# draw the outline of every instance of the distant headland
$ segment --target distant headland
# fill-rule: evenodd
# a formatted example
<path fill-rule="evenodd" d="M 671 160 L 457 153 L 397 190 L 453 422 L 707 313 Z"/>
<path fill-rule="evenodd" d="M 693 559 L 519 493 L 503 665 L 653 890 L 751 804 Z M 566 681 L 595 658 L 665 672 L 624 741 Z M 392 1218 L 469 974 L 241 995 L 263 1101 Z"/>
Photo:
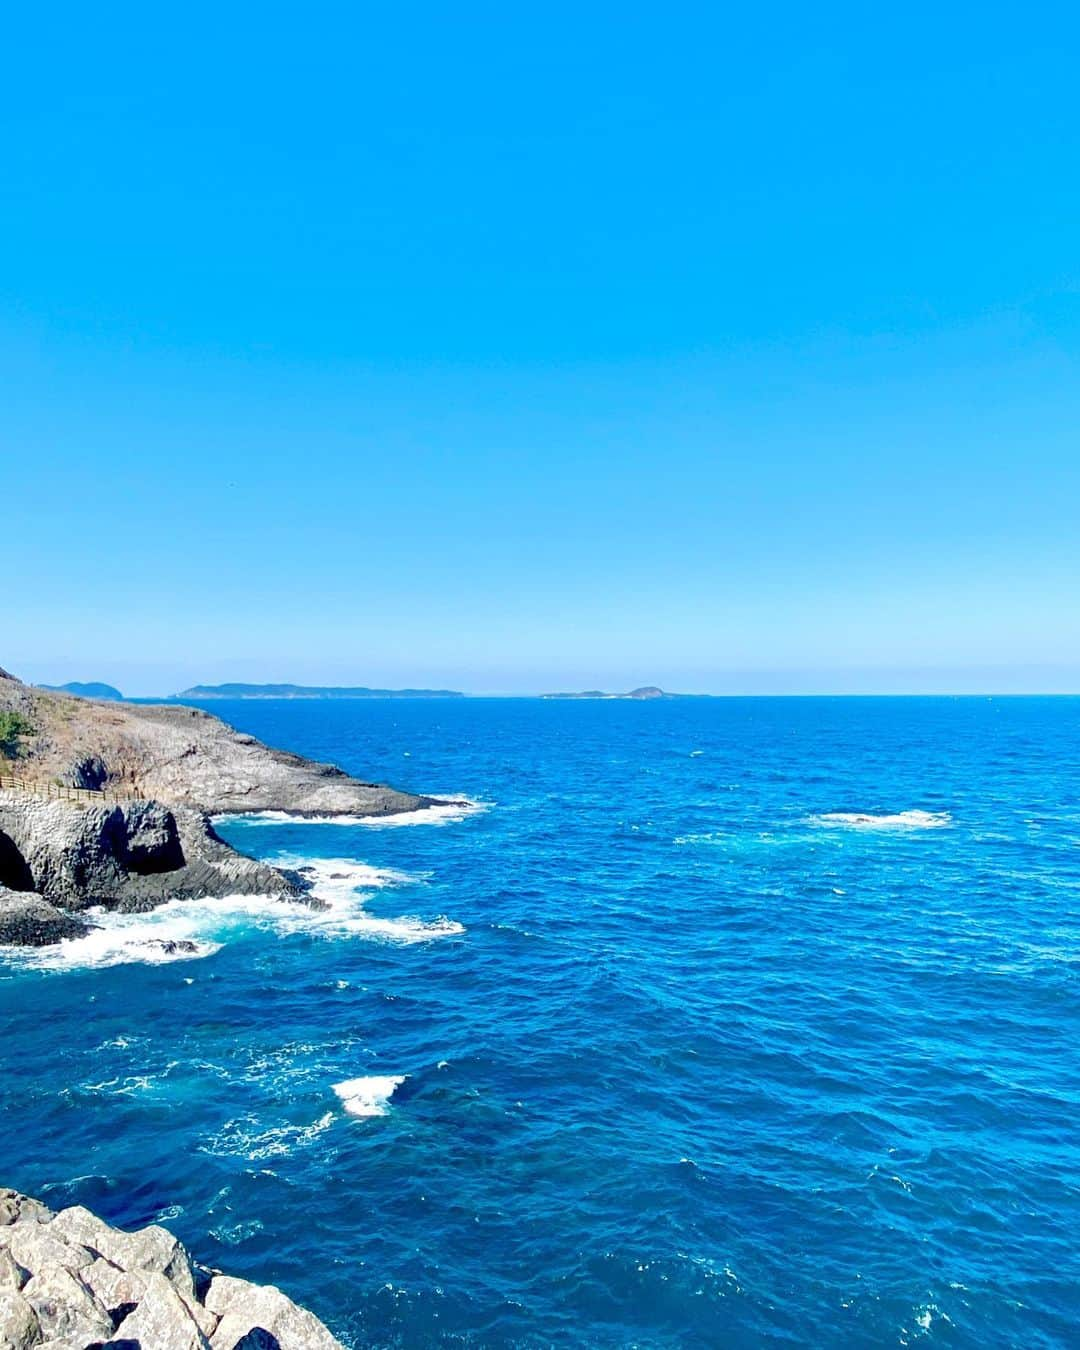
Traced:
<path fill-rule="evenodd" d="M 150 701 L 168 703 L 199 702 L 221 700 L 461 700 L 479 696 L 458 690 L 421 688 L 386 689 L 363 686 L 313 686 L 291 683 L 245 683 L 197 684 L 175 693 L 153 699 L 142 697 L 130 700 L 115 686 L 99 681 L 73 682 L 60 685 L 41 684 L 33 687 L 55 693 L 64 693 L 99 701 L 146 703 Z M 642 686 L 628 691 L 614 692 L 596 689 L 515 695 L 546 700 L 624 700 L 641 701 L 681 699 L 699 696 L 668 692 L 657 686 Z"/>
<path fill-rule="evenodd" d="M 599 700 L 650 700 L 680 697 L 678 695 L 670 694 L 655 686 L 648 686 L 621 693 L 614 693 L 594 690 L 575 692 L 543 693 L 540 698 L 547 699 L 576 700 L 586 699 Z"/>
<path fill-rule="evenodd" d="M 113 701 L 124 701 L 124 696 L 120 690 L 109 684 L 100 682 L 82 682 L 74 681 L 57 686 L 49 685 L 40 685 L 36 687 L 53 692 L 67 693 L 90 699 Z"/>
<path fill-rule="evenodd" d="M 457 699 L 466 697 L 462 692 L 450 690 L 414 689 L 389 690 L 363 687 L 307 686 L 292 684 L 262 684 L 226 683 L 217 685 L 196 685 L 170 697 L 181 700 L 240 699 Z"/>

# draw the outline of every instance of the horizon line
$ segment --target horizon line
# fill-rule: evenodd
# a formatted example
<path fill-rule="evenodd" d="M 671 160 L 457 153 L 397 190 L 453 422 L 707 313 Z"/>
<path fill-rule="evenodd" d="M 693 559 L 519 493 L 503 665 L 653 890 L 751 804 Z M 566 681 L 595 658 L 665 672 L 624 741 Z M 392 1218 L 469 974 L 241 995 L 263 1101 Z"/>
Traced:
<path fill-rule="evenodd" d="M 621 702 L 654 703 L 676 700 L 711 699 L 881 698 L 997 698 L 1080 697 L 1080 687 L 1065 689 L 1008 690 L 995 688 L 955 690 L 929 688 L 920 690 L 837 690 L 833 689 L 770 691 L 665 691 L 661 697 L 636 698 L 620 693 L 594 695 L 559 691 L 484 691 L 452 690 L 443 695 L 405 694 L 394 691 L 352 696 L 292 696 L 288 695 L 218 696 L 208 699 L 192 699 L 197 702 L 357 702 L 409 702 L 432 703 L 487 699 L 562 702 Z M 123 695 L 123 701 L 179 702 L 188 697 L 183 693 L 162 695 L 158 694 Z"/>

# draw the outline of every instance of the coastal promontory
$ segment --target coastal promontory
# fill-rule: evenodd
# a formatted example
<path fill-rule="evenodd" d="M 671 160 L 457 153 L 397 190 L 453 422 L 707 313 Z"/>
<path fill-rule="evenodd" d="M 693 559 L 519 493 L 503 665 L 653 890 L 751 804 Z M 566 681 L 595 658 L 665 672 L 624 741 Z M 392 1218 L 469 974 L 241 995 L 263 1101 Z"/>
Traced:
<path fill-rule="evenodd" d="M 624 693 L 614 693 L 597 690 L 589 690 L 574 692 L 560 692 L 543 694 L 540 698 L 552 700 L 624 700 L 645 701 L 659 699 L 669 699 L 679 696 L 670 694 L 656 686 L 643 686 Z"/>
<path fill-rule="evenodd" d="M 18 741 L 14 754 L 9 747 L 7 771 L 33 783 L 55 783 L 157 799 L 171 805 L 189 806 L 212 814 L 277 810 L 305 816 L 353 814 L 379 816 L 417 810 L 433 804 L 431 799 L 353 778 L 339 768 L 270 747 L 200 709 L 173 704 L 105 703 L 36 688 L 0 671 L 0 716 L 15 722 Z"/>
<path fill-rule="evenodd" d="M 313 904 L 305 878 L 242 855 L 218 836 L 210 820 L 213 814 L 279 811 L 303 817 L 375 817 L 426 810 L 435 800 L 352 778 L 339 768 L 269 747 L 201 710 L 186 707 L 106 703 L 34 688 L 0 671 L 0 944 L 44 945 L 87 934 L 94 924 L 88 910 L 145 911 L 171 900 L 255 894 Z"/>
<path fill-rule="evenodd" d="M 124 696 L 115 686 L 102 682 L 82 682 L 74 681 L 58 686 L 43 685 L 39 687 L 48 691 L 74 694 L 84 698 L 111 701 L 123 701 Z"/>
<path fill-rule="evenodd" d="M 461 699 L 466 696 L 461 692 L 452 690 L 412 688 L 398 689 L 372 688 L 364 686 L 307 686 L 287 683 L 254 684 L 248 683 L 228 683 L 216 685 L 196 685 L 172 697 L 176 699 L 196 701 L 246 699 L 358 700 L 381 699 L 427 700 L 432 699 Z"/>

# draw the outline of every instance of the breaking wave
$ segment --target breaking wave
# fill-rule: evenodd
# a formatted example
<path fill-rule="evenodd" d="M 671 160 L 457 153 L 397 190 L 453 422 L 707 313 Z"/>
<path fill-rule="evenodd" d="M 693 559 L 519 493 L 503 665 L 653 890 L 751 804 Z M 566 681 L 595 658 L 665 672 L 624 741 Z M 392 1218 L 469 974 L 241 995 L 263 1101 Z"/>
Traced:
<path fill-rule="evenodd" d="M 354 826 L 372 828 L 385 828 L 426 825 L 440 826 L 459 821 L 488 810 L 489 804 L 462 796 L 444 797 L 432 795 L 437 805 L 412 811 L 379 816 L 364 816 L 351 814 L 309 815 L 273 810 L 252 812 L 225 813 L 214 817 L 218 821 L 257 825 L 288 824 Z"/>
<path fill-rule="evenodd" d="M 389 1110 L 389 1102 L 395 1091 L 405 1080 L 406 1075 L 396 1076 L 368 1076 L 346 1080 L 334 1085 L 333 1090 L 342 1102 L 345 1110 L 348 1114 L 359 1117 L 385 1116 Z"/>
<path fill-rule="evenodd" d="M 931 812 L 915 809 L 896 813 L 877 814 L 850 812 L 836 812 L 824 813 L 811 818 L 814 823 L 822 826 L 866 830 L 904 830 L 945 828 L 952 824 L 952 815 L 947 812 Z"/>
<path fill-rule="evenodd" d="M 410 915 L 388 918 L 378 917 L 367 912 L 365 902 L 373 891 L 385 888 L 421 884 L 423 877 L 391 869 L 381 869 L 343 859 L 311 859 L 286 855 L 274 860 L 278 865 L 293 868 L 307 876 L 312 883 L 312 896 L 324 904 L 325 908 L 312 910 L 305 906 L 291 906 L 303 910 L 303 927 L 323 930 L 330 934 L 366 936 L 407 943 L 423 942 L 442 937 L 459 935 L 465 932 L 464 926 L 444 916 L 429 920 Z"/>
<path fill-rule="evenodd" d="M 98 909 L 86 911 L 85 918 L 96 926 L 87 934 L 41 948 L 0 947 L 0 959 L 12 965 L 47 970 L 99 968 L 134 962 L 156 965 L 205 958 L 220 950 L 222 943 L 221 931 L 235 922 L 236 912 L 233 902 L 227 900 L 173 901 L 150 913 L 134 914 L 111 913 Z"/>
<path fill-rule="evenodd" d="M 258 896 L 243 896 L 171 901 L 148 913 L 122 914 L 95 908 L 84 915 L 95 927 L 89 934 L 42 948 L 0 947 L 0 959 L 12 965 L 49 970 L 98 968 L 133 962 L 156 965 L 213 956 L 229 940 L 257 928 L 271 928 L 283 933 L 314 932 L 330 937 L 358 937 L 398 943 L 418 943 L 465 933 L 462 924 L 443 916 L 428 920 L 415 916 L 381 917 L 368 913 L 364 905 L 374 892 L 386 888 L 423 884 L 424 877 L 341 859 L 314 859 L 292 856 L 275 858 L 275 862 L 303 873 L 311 883 L 311 897 L 317 904 Z"/>

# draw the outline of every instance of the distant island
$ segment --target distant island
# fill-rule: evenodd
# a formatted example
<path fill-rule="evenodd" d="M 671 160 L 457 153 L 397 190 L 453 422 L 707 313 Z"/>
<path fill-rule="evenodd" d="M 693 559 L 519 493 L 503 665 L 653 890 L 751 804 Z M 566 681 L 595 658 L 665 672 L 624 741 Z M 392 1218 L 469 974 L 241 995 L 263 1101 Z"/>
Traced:
<path fill-rule="evenodd" d="M 361 687 L 335 687 L 305 686 L 293 684 L 261 684 L 228 683 L 210 686 L 196 685 L 170 697 L 177 700 L 253 699 L 457 699 L 466 697 L 462 692 L 449 690 L 411 689 L 392 690 Z"/>
<path fill-rule="evenodd" d="M 650 700 L 679 697 L 678 695 L 670 694 L 655 686 L 646 686 L 623 693 L 613 693 L 596 690 L 573 692 L 548 693 L 540 696 L 544 699 L 577 700 L 587 699 L 600 700 Z"/>
<path fill-rule="evenodd" d="M 53 692 L 68 693 L 85 698 L 114 701 L 124 701 L 124 695 L 115 687 L 105 683 L 97 682 L 70 682 L 59 686 L 41 685 L 36 687 Z"/>

